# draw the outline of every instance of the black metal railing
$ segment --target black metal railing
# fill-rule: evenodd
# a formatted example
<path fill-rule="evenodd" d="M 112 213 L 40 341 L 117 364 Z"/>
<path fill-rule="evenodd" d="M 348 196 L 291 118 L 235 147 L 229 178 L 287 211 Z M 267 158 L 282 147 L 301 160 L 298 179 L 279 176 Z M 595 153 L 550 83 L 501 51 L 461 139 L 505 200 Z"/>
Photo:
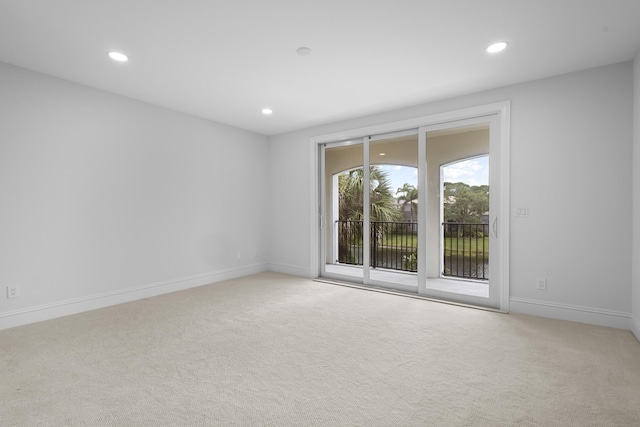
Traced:
<path fill-rule="evenodd" d="M 448 222 L 443 224 L 443 276 L 480 280 L 489 280 L 489 259 L 488 224 L 484 223 L 477 224 Z M 383 268 L 411 272 L 417 272 L 417 240 L 418 224 L 413 222 L 371 222 L 370 230 L 370 267 L 375 268 Z M 363 221 L 335 221 L 338 246 L 337 262 L 342 264 L 363 265 Z"/>
<path fill-rule="evenodd" d="M 444 258 L 443 263 L 444 271 L 442 272 L 443 276 L 463 278 L 479 280 L 488 280 L 489 276 L 489 225 L 485 223 L 480 223 L 476 224 L 466 223 L 447 222 L 443 224 L 444 248 L 443 252 Z"/>
<path fill-rule="evenodd" d="M 363 243 L 363 236 L 362 232 L 363 226 L 363 221 L 336 221 L 336 230 L 338 238 L 338 257 L 337 262 L 339 263 L 355 265 L 363 265 L 363 253 L 362 249 Z"/>
<path fill-rule="evenodd" d="M 417 272 L 417 223 L 407 222 L 371 222 L 371 267 L 376 268 L 378 267 L 403 271 Z"/>
<path fill-rule="evenodd" d="M 370 254 L 370 266 L 374 268 L 383 268 L 413 272 L 417 272 L 417 223 L 405 222 L 372 222 L 370 228 L 371 243 Z M 338 257 L 337 262 L 346 264 L 363 265 L 363 221 L 336 221 L 336 230 L 338 238 Z"/>

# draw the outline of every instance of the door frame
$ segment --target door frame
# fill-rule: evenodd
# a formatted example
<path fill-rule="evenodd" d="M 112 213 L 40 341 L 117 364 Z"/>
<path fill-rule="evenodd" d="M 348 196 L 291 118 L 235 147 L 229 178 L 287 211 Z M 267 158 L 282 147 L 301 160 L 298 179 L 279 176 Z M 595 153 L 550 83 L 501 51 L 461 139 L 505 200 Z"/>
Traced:
<path fill-rule="evenodd" d="M 496 233 L 499 244 L 499 267 L 496 274 L 498 282 L 498 309 L 505 311 L 509 311 L 509 271 L 510 183 L 510 100 L 440 113 L 404 120 L 375 125 L 311 137 L 309 167 L 311 175 L 309 192 L 310 196 L 310 277 L 317 278 L 320 274 L 319 250 L 324 221 L 319 183 L 322 172 L 319 167 L 320 144 L 342 142 L 374 135 L 390 133 L 409 129 L 429 127 L 476 118 L 494 116 L 497 123 L 498 151 L 498 158 L 500 173 L 499 206 L 491 223 Z"/>

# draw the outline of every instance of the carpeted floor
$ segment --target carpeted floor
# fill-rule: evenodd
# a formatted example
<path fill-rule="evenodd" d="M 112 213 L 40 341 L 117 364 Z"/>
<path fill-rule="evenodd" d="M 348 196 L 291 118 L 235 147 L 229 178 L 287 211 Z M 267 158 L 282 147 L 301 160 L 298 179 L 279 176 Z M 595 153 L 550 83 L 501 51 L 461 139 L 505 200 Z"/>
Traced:
<path fill-rule="evenodd" d="M 271 273 L 267 273 L 21 327 L 0 331 L 0 426 L 543 426 L 640 426 L 640 343 L 627 331 L 520 315 L 507 315 L 339 286 Z"/>

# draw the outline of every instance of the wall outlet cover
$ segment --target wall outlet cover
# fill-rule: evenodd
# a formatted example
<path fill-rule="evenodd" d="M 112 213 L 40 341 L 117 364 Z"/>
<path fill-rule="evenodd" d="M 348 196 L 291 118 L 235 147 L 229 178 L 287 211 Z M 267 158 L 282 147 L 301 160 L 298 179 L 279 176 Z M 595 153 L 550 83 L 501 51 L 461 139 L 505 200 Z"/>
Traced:
<path fill-rule="evenodd" d="M 20 289 L 18 285 L 9 285 L 11 286 L 7 286 L 7 298 L 16 298 L 20 296 Z"/>

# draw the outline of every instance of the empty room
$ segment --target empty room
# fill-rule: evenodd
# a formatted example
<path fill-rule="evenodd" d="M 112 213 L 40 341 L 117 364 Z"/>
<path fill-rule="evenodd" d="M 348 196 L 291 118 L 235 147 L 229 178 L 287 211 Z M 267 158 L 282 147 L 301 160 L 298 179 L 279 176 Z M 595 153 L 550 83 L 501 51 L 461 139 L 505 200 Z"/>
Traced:
<path fill-rule="evenodd" d="M 0 0 L 0 426 L 640 426 L 640 17 L 640 2 L 626 0 L 294 1 Z"/>

